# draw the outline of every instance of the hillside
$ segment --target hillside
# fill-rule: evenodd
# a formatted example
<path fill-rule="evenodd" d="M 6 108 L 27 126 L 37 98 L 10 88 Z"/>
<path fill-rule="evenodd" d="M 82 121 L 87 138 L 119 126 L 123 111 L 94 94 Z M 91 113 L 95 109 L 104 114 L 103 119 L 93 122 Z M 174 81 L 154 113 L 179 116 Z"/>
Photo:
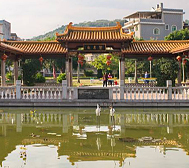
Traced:
<path fill-rule="evenodd" d="M 123 20 L 117 19 L 112 21 L 106 20 L 98 20 L 91 22 L 93 21 L 84 22 L 77 24 L 73 24 L 73 26 L 84 27 L 102 27 L 115 26 L 116 24 L 116 22 L 120 22 L 123 27 L 125 21 Z M 54 39 L 55 37 L 56 32 L 60 33 L 60 34 L 64 32 L 67 25 L 62 25 L 62 26 L 58 28 L 43 35 L 40 35 L 31 39 L 27 39 L 29 40 L 36 41 L 41 40 Z"/>

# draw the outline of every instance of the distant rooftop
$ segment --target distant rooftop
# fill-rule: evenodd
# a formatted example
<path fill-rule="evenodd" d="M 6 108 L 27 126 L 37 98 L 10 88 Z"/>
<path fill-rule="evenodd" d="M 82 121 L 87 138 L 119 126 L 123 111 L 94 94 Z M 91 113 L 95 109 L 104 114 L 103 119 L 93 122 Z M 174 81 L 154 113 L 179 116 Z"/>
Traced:
<path fill-rule="evenodd" d="M 138 11 L 132 14 L 125 17 L 123 18 L 126 19 L 131 19 L 129 18 L 134 19 L 140 17 L 138 16 L 145 17 L 153 17 L 153 15 L 157 15 L 162 13 L 163 11 L 166 12 L 164 11 L 169 12 L 173 12 L 180 13 L 184 14 L 184 13 L 183 9 L 173 9 L 163 8 L 163 3 L 159 3 L 161 4 L 157 4 L 156 8 L 152 7 L 153 8 L 149 11 Z"/>

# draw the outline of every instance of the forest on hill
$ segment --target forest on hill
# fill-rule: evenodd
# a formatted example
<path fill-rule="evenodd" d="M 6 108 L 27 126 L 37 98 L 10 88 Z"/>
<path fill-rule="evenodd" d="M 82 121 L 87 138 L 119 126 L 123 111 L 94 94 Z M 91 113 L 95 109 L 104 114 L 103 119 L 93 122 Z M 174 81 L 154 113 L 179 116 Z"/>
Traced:
<path fill-rule="evenodd" d="M 117 19 L 115 20 L 98 20 L 94 21 L 82 22 L 77 24 L 73 24 L 73 26 L 84 27 L 104 27 L 115 26 L 116 24 L 116 22 L 121 22 L 119 23 L 123 26 L 125 22 L 125 20 Z M 62 34 L 64 32 L 67 25 L 62 25 L 62 26 L 43 35 L 41 35 L 31 38 L 33 39 L 27 39 L 33 41 L 37 41 L 46 40 L 55 39 L 55 36 L 56 32 L 60 34 Z"/>

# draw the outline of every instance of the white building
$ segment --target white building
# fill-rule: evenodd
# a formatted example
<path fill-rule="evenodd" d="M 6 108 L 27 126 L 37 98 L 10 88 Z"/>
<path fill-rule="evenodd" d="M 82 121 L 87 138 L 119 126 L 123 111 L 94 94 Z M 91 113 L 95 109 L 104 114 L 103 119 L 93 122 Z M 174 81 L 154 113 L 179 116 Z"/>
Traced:
<path fill-rule="evenodd" d="M 156 8 L 152 8 L 152 10 L 150 11 L 139 11 L 123 18 L 129 20 L 125 24 L 123 28 L 126 32 L 133 32 L 135 37 L 140 39 L 141 38 L 148 40 L 152 39 L 159 40 L 163 40 L 165 36 L 169 35 L 172 31 L 183 29 L 183 16 L 184 12 L 183 9 L 168 9 L 163 7 L 163 3 L 156 5 Z"/>
<path fill-rule="evenodd" d="M 0 20 L 0 40 L 4 40 L 3 39 L 7 40 L 11 38 L 11 23 L 8 22 L 4 20 Z"/>

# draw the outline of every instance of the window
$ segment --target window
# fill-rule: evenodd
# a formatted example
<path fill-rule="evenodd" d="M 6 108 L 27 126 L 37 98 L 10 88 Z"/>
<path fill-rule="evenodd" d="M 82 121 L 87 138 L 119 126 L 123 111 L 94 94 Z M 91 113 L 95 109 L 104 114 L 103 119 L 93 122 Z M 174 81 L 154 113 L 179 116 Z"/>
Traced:
<path fill-rule="evenodd" d="M 169 30 L 169 25 L 167 23 L 165 26 L 165 30 Z"/>
<path fill-rule="evenodd" d="M 177 26 L 176 25 L 172 25 L 172 31 L 176 31 L 177 30 Z"/>
<path fill-rule="evenodd" d="M 160 29 L 158 28 L 154 28 L 153 30 L 153 34 L 156 35 L 160 35 Z"/>

